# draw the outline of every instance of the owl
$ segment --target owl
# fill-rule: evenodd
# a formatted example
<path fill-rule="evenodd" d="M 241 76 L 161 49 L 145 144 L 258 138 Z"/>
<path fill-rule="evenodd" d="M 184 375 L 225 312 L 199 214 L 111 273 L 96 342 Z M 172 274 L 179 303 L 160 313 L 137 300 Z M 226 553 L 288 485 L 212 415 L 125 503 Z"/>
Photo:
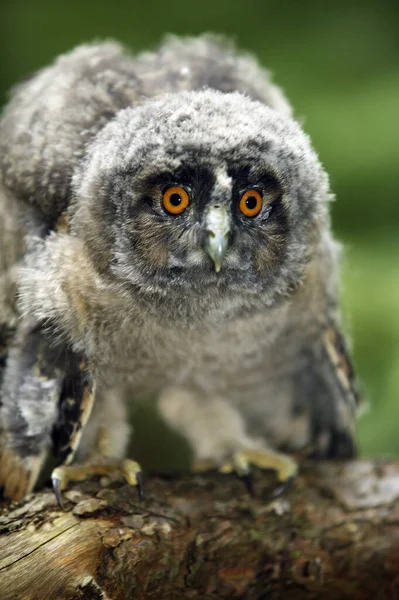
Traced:
<path fill-rule="evenodd" d="M 280 488 L 294 477 L 298 466 L 288 452 L 300 450 L 315 459 L 351 457 L 355 451 L 355 418 L 358 392 L 341 327 L 338 276 L 339 247 L 330 233 L 329 203 L 332 198 L 328 178 L 306 134 L 292 117 L 291 107 L 282 92 L 251 56 L 238 52 L 230 41 L 208 34 L 197 38 L 168 37 L 156 51 L 133 56 L 115 42 L 82 45 L 16 87 L 0 121 L 0 333 L 1 337 L 0 484 L 4 497 L 18 500 L 32 489 L 49 453 L 59 461 L 51 477 L 58 500 L 70 480 L 80 480 L 91 474 L 116 473 L 143 491 L 140 465 L 126 455 L 130 431 L 126 403 L 154 396 L 164 421 L 187 439 L 193 451 L 193 469 L 215 468 L 247 477 L 252 466 L 275 471 Z"/>

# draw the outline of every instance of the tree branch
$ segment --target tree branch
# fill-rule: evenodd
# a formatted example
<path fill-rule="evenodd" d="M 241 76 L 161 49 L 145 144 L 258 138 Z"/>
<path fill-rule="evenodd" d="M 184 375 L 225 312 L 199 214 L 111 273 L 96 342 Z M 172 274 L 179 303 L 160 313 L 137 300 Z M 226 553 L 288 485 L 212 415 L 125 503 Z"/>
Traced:
<path fill-rule="evenodd" d="M 399 495 L 399 465 L 395 463 L 376 463 L 358 461 L 341 465 L 333 464 L 311 465 L 303 468 L 292 489 L 279 499 L 270 502 L 272 478 L 256 471 L 254 485 L 255 497 L 250 496 L 242 483 L 233 477 L 215 474 L 149 478 L 146 482 L 146 500 L 139 504 L 134 489 L 115 483 L 105 486 L 99 481 L 86 482 L 65 493 L 66 511 L 60 510 L 51 492 L 41 492 L 30 496 L 19 506 L 4 510 L 0 520 L 0 600 L 60 598 L 79 600 L 164 598 L 173 599 L 197 598 L 300 599 L 396 598 L 399 590 L 399 514 L 396 500 Z"/>

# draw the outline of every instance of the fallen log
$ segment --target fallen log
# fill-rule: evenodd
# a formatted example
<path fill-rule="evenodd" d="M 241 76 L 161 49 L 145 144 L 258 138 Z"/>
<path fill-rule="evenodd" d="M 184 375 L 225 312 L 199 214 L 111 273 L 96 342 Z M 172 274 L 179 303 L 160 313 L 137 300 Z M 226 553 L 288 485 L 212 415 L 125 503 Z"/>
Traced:
<path fill-rule="evenodd" d="M 117 482 L 95 480 L 77 485 L 65 493 L 65 509 L 59 508 L 50 490 L 32 494 L 17 506 L 3 507 L 0 518 L 0 600 L 91 599 L 219 599 L 223 598 L 270 599 L 391 599 L 399 597 L 399 463 L 355 461 L 346 464 L 306 465 L 290 489 L 281 498 L 271 499 L 272 477 L 259 472 L 255 472 L 253 496 L 236 477 L 216 473 L 148 478 L 145 483 L 146 499 L 140 503 L 133 488 Z"/>

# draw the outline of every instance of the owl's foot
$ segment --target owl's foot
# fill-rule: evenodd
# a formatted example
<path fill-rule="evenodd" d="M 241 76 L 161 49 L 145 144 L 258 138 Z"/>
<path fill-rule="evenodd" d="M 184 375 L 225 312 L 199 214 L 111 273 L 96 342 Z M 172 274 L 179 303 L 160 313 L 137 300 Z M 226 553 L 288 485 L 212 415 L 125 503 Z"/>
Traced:
<path fill-rule="evenodd" d="M 298 464 L 289 456 L 270 449 L 243 449 L 232 454 L 229 460 L 217 466 L 220 473 L 235 473 L 242 478 L 248 483 L 252 465 L 264 470 L 275 470 L 278 481 L 280 485 L 273 491 L 273 497 L 276 497 L 285 491 L 295 477 L 298 471 Z M 193 466 L 193 470 L 197 472 L 202 472 L 216 467 L 211 461 L 205 461 L 197 460 Z"/>
<path fill-rule="evenodd" d="M 127 459 L 122 460 L 107 458 L 102 462 L 68 466 L 60 466 L 53 470 L 51 478 L 54 492 L 60 506 L 63 507 L 62 491 L 66 489 L 70 481 L 83 481 L 94 475 L 110 476 L 124 479 L 130 485 L 137 486 L 139 499 L 143 500 L 143 481 L 141 467 L 137 462 Z"/>

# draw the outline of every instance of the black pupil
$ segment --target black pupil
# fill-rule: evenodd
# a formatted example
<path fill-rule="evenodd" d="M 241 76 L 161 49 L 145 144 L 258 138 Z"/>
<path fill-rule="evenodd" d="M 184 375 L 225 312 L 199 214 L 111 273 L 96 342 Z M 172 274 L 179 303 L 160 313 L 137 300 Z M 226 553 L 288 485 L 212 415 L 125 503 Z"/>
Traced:
<path fill-rule="evenodd" d="M 251 210 L 255 209 L 257 206 L 257 200 L 255 196 L 249 196 L 246 200 L 245 204 L 248 209 Z"/>
<path fill-rule="evenodd" d="M 173 193 L 170 197 L 169 200 L 171 205 L 176 206 L 176 207 L 180 205 L 182 201 L 182 199 L 181 195 L 177 193 Z"/>

